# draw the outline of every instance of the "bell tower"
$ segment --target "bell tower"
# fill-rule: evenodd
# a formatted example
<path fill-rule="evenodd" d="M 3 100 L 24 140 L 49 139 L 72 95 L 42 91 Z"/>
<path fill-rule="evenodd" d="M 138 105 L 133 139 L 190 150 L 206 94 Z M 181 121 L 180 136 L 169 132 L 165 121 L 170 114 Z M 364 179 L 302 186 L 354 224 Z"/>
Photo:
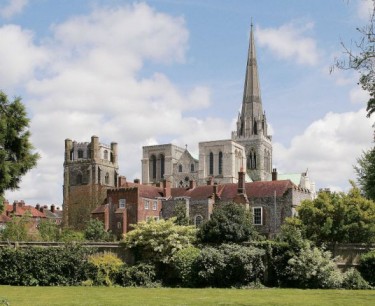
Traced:
<path fill-rule="evenodd" d="M 254 38 L 253 24 L 251 24 L 249 47 L 248 54 L 241 111 L 238 115 L 237 124 L 237 130 L 232 133 L 232 139 L 245 147 L 247 168 L 247 172 L 253 181 L 259 181 L 270 180 L 272 168 L 272 140 L 267 131 L 267 121 L 265 112 L 263 111 L 258 71 Z"/>

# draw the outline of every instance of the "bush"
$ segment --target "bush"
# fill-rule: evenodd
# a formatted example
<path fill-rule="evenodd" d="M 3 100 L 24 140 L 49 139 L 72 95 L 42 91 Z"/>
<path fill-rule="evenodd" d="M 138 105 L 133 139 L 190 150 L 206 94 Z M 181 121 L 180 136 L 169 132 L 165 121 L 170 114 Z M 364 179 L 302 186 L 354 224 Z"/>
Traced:
<path fill-rule="evenodd" d="M 0 248 L 0 267 L 1 265 L 0 282 L 1 285 L 46 286 L 61 285 L 77 285 L 87 278 L 88 265 L 87 258 L 94 250 L 77 246 L 66 246 L 61 248 L 30 248 L 24 249 L 4 248 Z"/>
<path fill-rule="evenodd" d="M 180 285 L 184 287 L 194 287 L 193 270 L 193 265 L 200 253 L 199 249 L 192 246 L 187 248 L 180 250 L 172 257 L 171 263 L 175 276 L 175 285 Z"/>
<path fill-rule="evenodd" d="M 103 253 L 99 253 L 88 256 L 88 261 L 90 265 L 90 275 L 92 280 L 95 285 L 100 285 L 111 286 L 116 278 L 116 274 L 119 272 L 120 268 L 123 264 L 122 260 L 118 258 L 116 254 L 109 252 L 105 252 Z"/>
<path fill-rule="evenodd" d="M 342 287 L 345 289 L 370 289 L 371 287 L 369 284 L 361 275 L 356 269 L 352 268 L 353 269 L 350 269 L 344 274 Z"/>
<path fill-rule="evenodd" d="M 327 251 L 322 251 L 316 247 L 311 247 L 309 243 L 298 253 L 300 254 L 294 256 L 288 261 L 288 265 L 285 270 L 287 277 L 292 285 L 293 287 L 314 289 L 319 288 L 340 288 L 342 283 L 342 274 L 337 268 L 335 263 L 331 259 L 331 253 Z"/>
<path fill-rule="evenodd" d="M 363 277 L 371 286 L 375 286 L 375 250 L 364 254 L 360 257 L 359 265 L 358 269 Z"/>
<path fill-rule="evenodd" d="M 238 287 L 250 284 L 252 282 L 260 280 L 263 276 L 264 268 L 262 257 L 264 255 L 264 251 L 253 247 L 248 247 L 235 244 L 223 244 L 217 248 L 209 247 L 205 247 L 198 256 L 194 263 L 194 268 L 195 278 L 198 286 L 227 287 L 236 286 Z"/>
<path fill-rule="evenodd" d="M 117 277 L 117 283 L 122 286 L 129 287 L 139 286 L 151 288 L 155 287 L 159 287 L 160 285 L 156 280 L 156 275 L 155 266 L 148 264 L 143 263 L 133 266 L 129 266 L 123 265 L 120 270 Z"/>

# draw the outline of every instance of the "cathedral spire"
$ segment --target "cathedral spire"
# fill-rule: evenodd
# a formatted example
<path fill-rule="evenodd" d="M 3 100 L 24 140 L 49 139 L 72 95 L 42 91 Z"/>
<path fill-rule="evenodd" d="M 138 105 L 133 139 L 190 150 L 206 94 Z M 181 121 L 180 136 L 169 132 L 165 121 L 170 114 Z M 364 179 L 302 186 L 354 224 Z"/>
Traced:
<path fill-rule="evenodd" d="M 263 115 L 262 105 L 259 81 L 254 36 L 253 24 L 251 23 L 250 37 L 246 70 L 244 86 L 243 98 L 241 116 L 241 121 L 240 128 L 237 132 L 237 136 L 243 136 L 247 137 L 255 132 L 255 128 L 254 119 L 256 120 Z"/>

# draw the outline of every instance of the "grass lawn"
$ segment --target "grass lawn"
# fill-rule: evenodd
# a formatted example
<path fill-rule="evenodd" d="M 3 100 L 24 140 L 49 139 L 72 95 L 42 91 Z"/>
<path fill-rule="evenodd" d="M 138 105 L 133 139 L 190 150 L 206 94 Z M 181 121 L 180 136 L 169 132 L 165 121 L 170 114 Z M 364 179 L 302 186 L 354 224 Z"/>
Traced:
<path fill-rule="evenodd" d="M 154 289 L 109 287 L 22 287 L 0 286 L 0 301 L 5 298 L 11 306 L 22 305 L 36 305 L 40 306 L 47 305 L 106 305 L 135 305 L 139 306 L 154 305 L 272 305 L 301 305 L 305 306 L 314 305 L 335 305 L 339 306 L 346 305 L 354 306 L 367 305 L 375 305 L 375 290 L 354 291 L 344 290 L 308 290 L 286 289 L 180 289 L 160 288 Z"/>

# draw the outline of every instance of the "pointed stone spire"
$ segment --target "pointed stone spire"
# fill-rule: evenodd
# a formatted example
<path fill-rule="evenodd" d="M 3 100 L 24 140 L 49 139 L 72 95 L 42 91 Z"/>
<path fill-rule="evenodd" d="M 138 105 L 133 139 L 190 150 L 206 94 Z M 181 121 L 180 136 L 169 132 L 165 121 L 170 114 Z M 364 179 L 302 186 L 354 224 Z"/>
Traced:
<path fill-rule="evenodd" d="M 253 24 L 251 23 L 250 37 L 246 71 L 243 96 L 242 108 L 239 127 L 237 133 L 237 137 L 248 137 L 255 133 L 254 128 L 255 124 L 254 120 L 259 120 L 263 115 L 262 105 L 259 81 L 255 44 L 254 37 Z"/>

